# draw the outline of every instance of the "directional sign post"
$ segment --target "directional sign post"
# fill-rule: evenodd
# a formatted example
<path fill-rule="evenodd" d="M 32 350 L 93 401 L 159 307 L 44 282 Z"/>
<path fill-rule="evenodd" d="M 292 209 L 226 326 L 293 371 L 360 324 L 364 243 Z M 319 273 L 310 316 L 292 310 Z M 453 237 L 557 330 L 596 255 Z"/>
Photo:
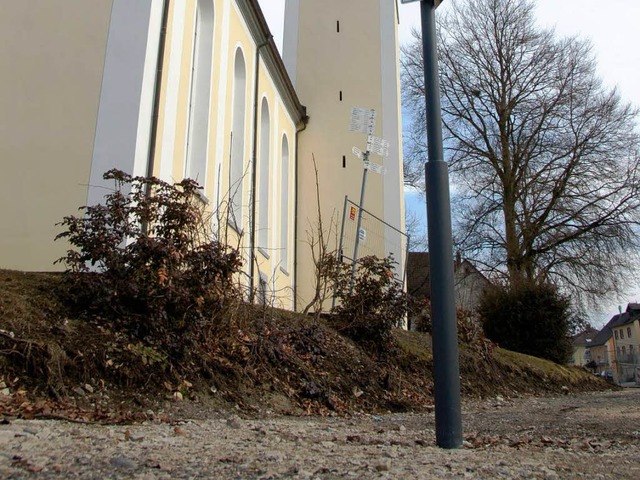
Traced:
<path fill-rule="evenodd" d="M 353 107 L 352 109 L 350 125 L 350 130 L 355 132 L 364 133 L 370 135 L 373 133 L 375 127 L 376 111 L 373 109 Z"/>
<path fill-rule="evenodd" d="M 362 151 L 358 148 L 354 146 L 351 151 L 355 156 L 363 161 L 363 175 L 360 198 L 360 202 L 358 206 L 358 217 L 356 230 L 357 234 L 355 240 L 352 269 L 352 276 L 351 289 L 353 289 L 355 278 L 360 241 L 366 240 L 366 231 L 361 228 L 364 199 L 368 171 L 370 170 L 378 174 L 384 174 L 385 170 L 383 166 L 374 163 L 369 160 L 369 157 L 372 153 L 386 158 L 389 153 L 389 142 L 373 135 L 375 128 L 376 111 L 374 109 L 353 107 L 350 122 L 350 130 L 355 132 L 367 134 L 367 142 L 366 151 Z M 365 232 L 364 237 L 361 232 Z"/>
<path fill-rule="evenodd" d="M 371 152 L 381 156 L 385 158 L 388 157 L 389 149 L 389 142 L 381 138 L 376 137 L 369 134 L 367 144 L 367 150 Z"/>
<path fill-rule="evenodd" d="M 434 8 L 437 8 L 442 1 L 443 0 L 433 0 L 434 6 Z M 401 3 L 404 4 L 411 3 L 419 0 L 401 0 Z"/>

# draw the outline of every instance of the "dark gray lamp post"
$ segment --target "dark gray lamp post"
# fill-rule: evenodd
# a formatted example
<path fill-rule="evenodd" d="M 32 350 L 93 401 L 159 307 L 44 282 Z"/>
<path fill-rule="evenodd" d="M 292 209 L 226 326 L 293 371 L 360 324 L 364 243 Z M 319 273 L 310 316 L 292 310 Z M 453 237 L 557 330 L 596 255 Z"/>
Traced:
<path fill-rule="evenodd" d="M 462 444 L 462 430 L 460 396 L 459 364 L 454 286 L 453 255 L 448 171 L 448 165 L 444 160 L 442 138 L 442 126 L 435 26 L 435 10 L 442 0 L 420 0 L 422 36 L 424 61 L 424 76 L 427 126 L 428 160 L 425 165 L 427 207 L 428 241 L 430 258 L 431 307 L 432 311 L 436 444 L 443 448 L 459 448 Z M 417 0 L 402 0 L 402 3 L 409 3 Z"/>

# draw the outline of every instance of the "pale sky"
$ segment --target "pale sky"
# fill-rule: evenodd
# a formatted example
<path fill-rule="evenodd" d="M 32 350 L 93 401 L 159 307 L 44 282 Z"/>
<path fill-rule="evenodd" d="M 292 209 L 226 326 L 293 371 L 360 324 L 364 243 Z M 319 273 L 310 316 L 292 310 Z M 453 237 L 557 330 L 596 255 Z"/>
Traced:
<path fill-rule="evenodd" d="M 578 36 L 591 41 L 598 66 L 598 73 L 608 87 L 617 87 L 623 98 L 640 107 L 640 0 L 536 0 L 538 23 L 544 27 L 553 27 L 560 36 Z M 277 44 L 281 49 L 285 0 L 259 0 Z M 400 4 L 400 17 L 399 34 L 401 44 L 411 41 L 411 28 L 420 26 L 420 12 L 419 1 L 407 4 Z M 618 303 L 625 309 L 627 302 L 640 300 L 640 287 L 630 295 L 603 307 L 602 312 L 593 314 L 592 321 L 596 327 L 600 327 L 616 313 Z M 421 215 L 426 210 L 424 199 L 415 194 L 406 194 L 407 209 L 414 210 Z M 450 4 L 450 0 L 444 0 L 435 14 L 445 11 Z"/>
<path fill-rule="evenodd" d="M 601 76 L 609 86 L 618 86 L 623 97 L 640 107 L 640 0 L 536 0 L 539 24 L 546 27 L 555 27 L 557 33 L 562 36 L 577 35 L 591 40 Z M 282 45 L 283 20 L 285 0 L 259 0 L 278 46 Z M 400 22 L 399 29 L 401 44 L 411 40 L 411 27 L 419 27 L 420 15 L 419 1 L 407 4 L 400 4 Z M 437 12 L 445 11 L 451 1 L 444 0 Z"/>

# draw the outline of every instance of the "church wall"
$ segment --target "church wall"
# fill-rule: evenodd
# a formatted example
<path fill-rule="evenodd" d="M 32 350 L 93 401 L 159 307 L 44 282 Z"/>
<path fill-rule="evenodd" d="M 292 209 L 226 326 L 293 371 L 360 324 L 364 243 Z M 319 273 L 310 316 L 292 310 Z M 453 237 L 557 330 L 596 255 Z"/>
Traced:
<path fill-rule="evenodd" d="M 250 221 L 251 207 L 255 71 L 256 42 L 238 6 L 233 2 L 219 0 L 214 2 L 214 36 L 208 135 L 206 176 L 204 180 L 204 194 L 212 212 L 220 204 L 218 219 L 212 225 L 230 244 L 239 246 L 244 258 L 244 273 L 241 277 L 244 284 L 248 282 L 249 265 L 251 261 Z M 173 1 L 167 35 L 166 67 L 163 71 L 161 105 L 159 116 L 160 133 L 156 141 L 157 156 L 154 162 L 154 173 L 165 180 L 176 181 L 184 178 L 187 159 L 189 128 L 189 109 L 192 81 L 195 15 L 196 0 L 190 0 L 182 4 Z M 292 308 L 293 267 L 280 269 L 279 238 L 281 215 L 278 201 L 281 197 L 280 176 L 282 136 L 286 135 L 290 147 L 289 174 L 289 191 L 294 192 L 294 155 L 295 122 L 287 109 L 265 62 L 261 59 L 259 66 L 259 77 L 256 115 L 258 132 L 256 154 L 258 158 L 256 185 L 259 191 L 261 130 L 260 123 L 262 98 L 267 100 L 271 122 L 270 143 L 271 178 L 270 182 L 269 237 L 268 249 L 254 250 L 254 282 L 257 286 L 261 274 L 266 279 L 270 301 L 286 308 Z M 238 50 L 243 54 L 246 71 L 244 124 L 242 193 L 241 224 L 236 228 L 226 222 L 229 198 L 234 190 L 230 169 L 234 108 L 234 63 Z M 288 244 L 293 246 L 293 203 L 288 210 L 290 236 Z M 293 248 L 289 247 L 289 263 L 293 266 Z M 290 203 L 296 197 L 291 192 Z"/>
<path fill-rule="evenodd" d="M 61 230 L 54 225 L 86 202 L 107 38 L 113 0 L 30 0 L 3 2 L 0 21 L 0 155 L 2 170 L 0 177 L 0 267 L 25 270 L 51 270 L 63 268 L 60 264 L 54 267 L 53 262 L 66 253 L 67 246 L 63 241 L 53 242 L 54 237 Z"/>
<path fill-rule="evenodd" d="M 373 108 L 377 113 L 374 135 L 388 140 L 391 145 L 389 159 L 371 154 L 370 160 L 387 168 L 387 174 L 368 173 L 363 207 L 400 230 L 404 228 L 404 212 L 402 184 L 402 168 L 396 26 L 397 19 L 393 1 L 354 0 L 347 2 L 336 0 L 321 2 L 292 0 L 286 5 L 284 58 L 301 101 L 308 107 L 310 119 L 306 129 L 300 136 L 299 161 L 299 210 L 298 247 L 299 251 L 309 251 L 308 236 L 317 234 L 317 216 L 314 158 L 317 166 L 325 236 L 330 240 L 329 249 L 337 249 L 345 195 L 354 203 L 359 204 L 363 173 L 363 162 L 352 154 L 352 146 L 366 151 L 366 135 L 348 130 L 352 107 Z M 303 308 L 313 295 L 314 267 L 310 255 L 300 257 L 299 270 L 299 308 Z M 391 233 L 383 228 L 380 255 L 388 254 L 393 249 L 388 245 Z M 394 256 L 403 265 L 403 251 Z"/>

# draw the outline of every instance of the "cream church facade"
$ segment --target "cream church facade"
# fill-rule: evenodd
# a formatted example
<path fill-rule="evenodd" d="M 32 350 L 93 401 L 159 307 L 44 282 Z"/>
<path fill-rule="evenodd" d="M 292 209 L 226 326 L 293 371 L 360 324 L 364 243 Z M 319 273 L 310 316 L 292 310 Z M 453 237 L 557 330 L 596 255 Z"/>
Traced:
<path fill-rule="evenodd" d="M 375 135 L 389 141 L 389 156 L 373 159 L 385 167 L 385 175 L 369 175 L 364 207 L 385 223 L 383 243 L 377 254 L 394 254 L 402 269 L 405 260 L 399 231 L 404 229 L 397 31 L 397 5 L 395 0 L 286 0 L 284 55 L 279 54 L 257 0 L 26 0 L 4 4 L 0 24 L 0 157 L 3 166 L 0 181 L 0 268 L 34 271 L 54 270 L 53 262 L 64 254 L 68 246 L 52 240 L 59 231 L 55 224 L 82 205 L 99 203 L 109 185 L 102 183 L 101 174 L 114 167 L 136 175 L 153 175 L 170 182 L 191 176 L 204 186 L 203 200 L 212 211 L 225 209 L 224 220 L 244 253 L 243 282 L 263 291 L 277 306 L 301 310 L 313 295 L 313 262 L 307 236 L 317 220 L 315 157 L 323 217 L 341 221 L 345 195 L 358 202 L 363 170 L 362 161 L 351 154 L 352 145 L 364 149 L 367 136 L 348 130 L 352 106 L 376 109 Z M 330 237 L 331 249 L 337 248 L 338 236 Z"/>

